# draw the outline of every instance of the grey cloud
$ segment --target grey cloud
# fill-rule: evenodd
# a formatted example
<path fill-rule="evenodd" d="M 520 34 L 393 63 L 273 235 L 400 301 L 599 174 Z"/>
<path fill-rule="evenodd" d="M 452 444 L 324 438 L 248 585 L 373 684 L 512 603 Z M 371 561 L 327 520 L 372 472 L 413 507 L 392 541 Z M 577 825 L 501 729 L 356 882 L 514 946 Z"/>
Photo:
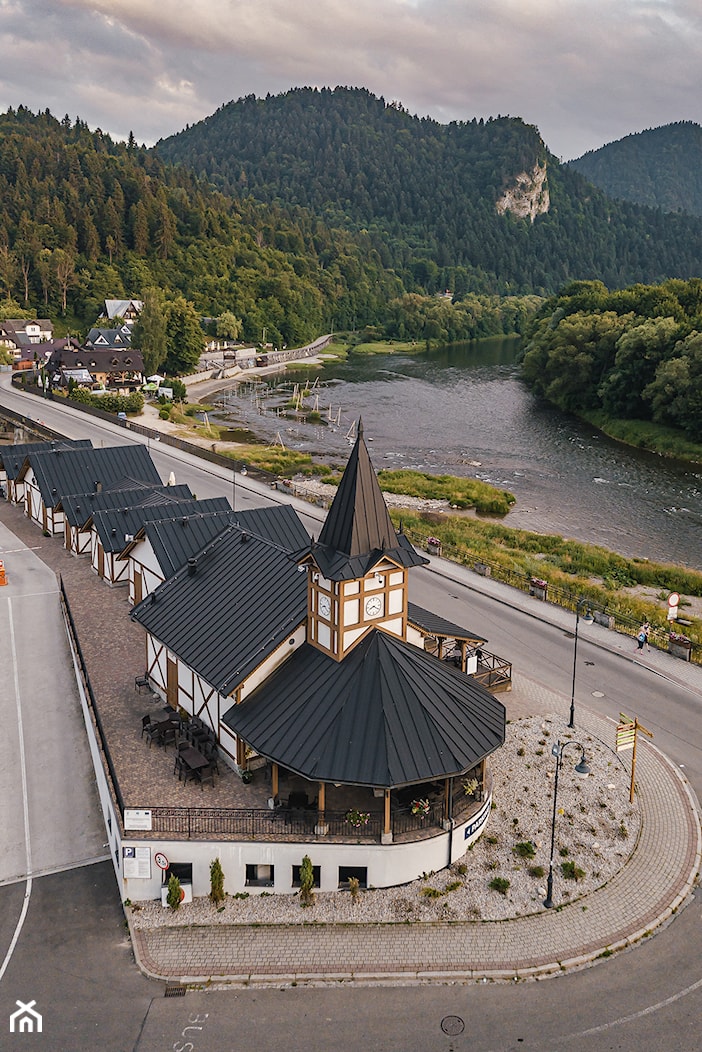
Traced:
<path fill-rule="evenodd" d="M 678 119 L 700 119 L 702 20 L 698 0 L 479 0 L 219 0 L 27 0 L 1 5 L 0 46 L 7 58 L 0 72 L 0 105 L 18 104 L 76 115 L 121 137 L 132 127 L 138 139 L 151 142 L 209 114 L 219 105 L 242 95 L 281 91 L 295 85 L 357 85 L 401 102 L 411 111 L 445 120 L 510 113 L 537 125 L 553 153 L 568 158 L 632 131 Z"/>

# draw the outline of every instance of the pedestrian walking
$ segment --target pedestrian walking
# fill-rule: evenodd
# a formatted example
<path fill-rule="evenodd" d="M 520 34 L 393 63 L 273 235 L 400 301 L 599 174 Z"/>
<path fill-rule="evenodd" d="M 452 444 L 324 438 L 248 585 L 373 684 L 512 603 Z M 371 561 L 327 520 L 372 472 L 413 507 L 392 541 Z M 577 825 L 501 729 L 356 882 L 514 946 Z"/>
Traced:
<path fill-rule="evenodd" d="M 649 636 L 650 632 L 650 625 L 648 622 L 644 622 L 641 626 L 637 638 L 637 650 L 642 652 L 645 645 L 650 654 Z"/>

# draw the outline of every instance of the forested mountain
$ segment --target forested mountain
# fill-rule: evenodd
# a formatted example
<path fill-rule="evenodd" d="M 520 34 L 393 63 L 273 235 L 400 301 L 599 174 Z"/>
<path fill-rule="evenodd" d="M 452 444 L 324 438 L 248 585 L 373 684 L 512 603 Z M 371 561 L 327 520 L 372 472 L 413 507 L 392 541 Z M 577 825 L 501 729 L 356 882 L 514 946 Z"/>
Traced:
<path fill-rule="evenodd" d="M 184 298 L 199 315 L 216 317 L 228 311 L 241 322 L 240 335 L 247 340 L 260 340 L 263 327 L 272 343 L 297 345 L 332 328 L 373 323 L 383 316 L 389 301 L 403 292 L 402 283 L 383 266 L 368 237 L 332 230 L 311 215 L 260 204 L 250 198 L 234 201 L 199 181 L 184 168 L 170 169 L 151 151 L 113 142 L 78 119 L 58 121 L 47 112 L 36 116 L 23 107 L 0 115 L 0 299 L 5 318 L 21 308 L 42 316 L 65 317 L 83 329 L 94 323 L 105 298 L 140 297 L 150 287 L 162 289 L 167 299 Z"/>
<path fill-rule="evenodd" d="M 679 122 L 629 135 L 570 162 L 569 167 L 575 169 L 611 197 L 659 208 L 666 212 L 684 211 L 702 217 L 702 126 L 693 122 Z"/>
<path fill-rule="evenodd" d="M 698 443 L 702 426 L 702 280 L 697 278 L 687 281 L 671 280 L 654 287 L 639 285 L 623 290 L 609 292 L 601 282 L 576 282 L 564 288 L 560 294 L 544 303 L 533 325 L 524 356 L 524 376 L 536 391 L 561 408 L 577 413 L 603 412 L 608 418 L 650 421 L 679 429 Z"/>
<path fill-rule="evenodd" d="M 157 144 L 158 155 L 211 180 L 223 191 L 290 209 L 303 206 L 331 225 L 366 234 L 385 266 L 395 270 L 408 290 L 417 285 L 426 291 L 448 287 L 460 297 L 467 291 L 498 293 L 552 292 L 572 279 L 599 278 L 611 287 L 702 274 L 702 222 L 607 198 L 573 169 L 563 166 L 549 154 L 535 128 L 510 117 L 442 125 L 428 118 L 421 119 L 363 89 L 304 89 L 260 99 L 250 96 L 222 107 L 211 117 Z M 546 169 L 548 210 L 531 220 L 497 212 L 497 202 L 524 177 L 525 183 Z"/>

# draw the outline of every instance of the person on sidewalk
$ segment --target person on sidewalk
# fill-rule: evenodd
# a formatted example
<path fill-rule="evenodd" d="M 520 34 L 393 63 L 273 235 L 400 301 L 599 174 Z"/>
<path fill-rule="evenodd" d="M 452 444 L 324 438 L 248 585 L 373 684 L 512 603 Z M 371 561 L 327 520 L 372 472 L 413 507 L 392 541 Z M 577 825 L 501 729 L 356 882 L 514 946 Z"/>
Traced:
<path fill-rule="evenodd" d="M 642 652 L 645 644 L 650 654 L 649 636 L 650 630 L 650 624 L 646 622 L 641 625 L 637 638 L 637 650 Z"/>

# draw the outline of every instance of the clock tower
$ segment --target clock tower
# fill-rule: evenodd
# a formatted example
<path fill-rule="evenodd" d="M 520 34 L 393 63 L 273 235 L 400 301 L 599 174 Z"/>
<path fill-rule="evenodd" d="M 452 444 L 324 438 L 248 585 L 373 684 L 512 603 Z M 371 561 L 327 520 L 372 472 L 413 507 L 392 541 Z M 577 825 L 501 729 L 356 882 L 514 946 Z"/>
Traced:
<path fill-rule="evenodd" d="M 404 640 L 407 626 L 407 572 L 410 567 L 429 562 L 418 554 L 404 535 L 395 531 L 374 471 L 363 436 L 363 427 L 359 420 L 358 437 L 318 540 L 300 562 L 309 574 L 307 642 L 340 660 L 372 629 L 380 629 Z"/>

